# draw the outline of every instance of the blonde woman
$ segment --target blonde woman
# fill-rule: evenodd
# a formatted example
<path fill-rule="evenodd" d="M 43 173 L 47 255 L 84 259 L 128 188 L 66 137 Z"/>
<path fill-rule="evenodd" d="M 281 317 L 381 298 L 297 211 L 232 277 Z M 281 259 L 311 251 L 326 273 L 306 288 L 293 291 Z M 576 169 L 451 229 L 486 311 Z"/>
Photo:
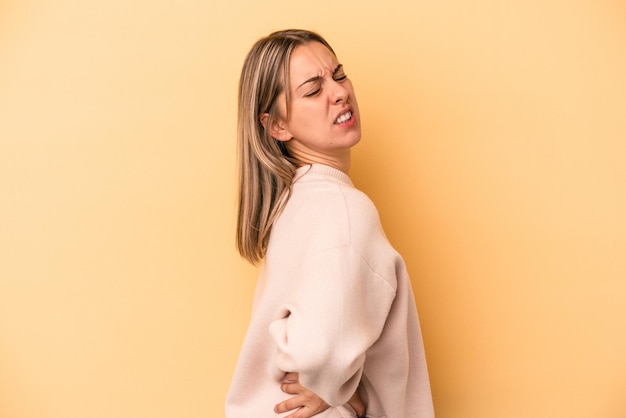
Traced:
<path fill-rule="evenodd" d="M 373 203 L 350 181 L 351 149 L 361 139 L 360 114 L 352 84 L 330 45 L 320 35 L 304 30 L 288 30 L 273 33 L 256 42 L 245 59 L 239 85 L 239 205 L 237 243 L 240 254 L 253 264 L 262 263 L 251 320 L 226 403 L 226 418 L 239 418 L 287 416 L 291 418 L 364 416 L 394 418 L 431 418 L 434 414 L 421 334 L 410 283 L 403 260 L 386 239 Z"/>

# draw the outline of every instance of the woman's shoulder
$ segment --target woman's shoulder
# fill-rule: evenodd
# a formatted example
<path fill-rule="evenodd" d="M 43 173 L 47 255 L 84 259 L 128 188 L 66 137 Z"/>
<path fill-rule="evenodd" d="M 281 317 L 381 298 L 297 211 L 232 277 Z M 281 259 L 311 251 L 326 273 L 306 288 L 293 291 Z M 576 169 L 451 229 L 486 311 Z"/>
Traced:
<path fill-rule="evenodd" d="M 384 236 L 376 207 L 369 197 L 350 183 L 332 178 L 326 178 L 322 176 L 308 176 L 304 181 L 295 184 L 280 221 L 282 227 L 288 226 L 290 230 L 297 230 L 309 238 L 318 237 L 323 241 L 330 243 L 351 245 L 356 242 L 373 241 Z"/>
<path fill-rule="evenodd" d="M 349 179 L 340 178 L 319 174 L 308 175 L 294 184 L 291 199 L 302 212 L 309 212 L 310 216 L 323 217 L 333 214 L 337 216 L 343 213 L 350 217 L 354 216 L 378 219 L 378 213 L 372 200 L 363 192 L 355 187 Z"/>

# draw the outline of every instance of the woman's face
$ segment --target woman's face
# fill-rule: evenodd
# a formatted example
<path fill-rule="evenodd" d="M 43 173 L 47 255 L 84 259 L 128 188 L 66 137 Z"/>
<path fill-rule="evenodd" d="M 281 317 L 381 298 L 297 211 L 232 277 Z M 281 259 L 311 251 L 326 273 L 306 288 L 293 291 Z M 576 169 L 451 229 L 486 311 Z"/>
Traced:
<path fill-rule="evenodd" d="M 318 41 L 297 46 L 292 53 L 290 60 L 290 88 L 289 120 L 284 120 L 286 106 L 284 96 L 280 97 L 280 113 L 283 118 L 284 136 L 276 138 L 285 141 L 291 155 L 302 162 L 310 163 L 319 162 L 323 163 L 348 156 L 350 148 L 360 141 L 361 134 L 359 110 L 351 81 L 347 77 L 342 66 L 332 52 Z"/>

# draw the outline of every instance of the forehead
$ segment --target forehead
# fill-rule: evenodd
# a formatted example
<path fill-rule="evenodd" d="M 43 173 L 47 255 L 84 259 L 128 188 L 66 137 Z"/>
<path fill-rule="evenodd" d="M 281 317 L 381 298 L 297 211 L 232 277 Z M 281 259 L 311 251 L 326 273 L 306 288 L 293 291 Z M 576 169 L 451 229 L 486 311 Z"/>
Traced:
<path fill-rule="evenodd" d="M 301 82 L 313 76 L 323 76 L 328 73 L 332 74 L 338 63 L 338 61 L 334 54 L 325 46 L 318 42 L 311 42 L 297 46 L 291 54 L 289 69 L 291 84 Z"/>

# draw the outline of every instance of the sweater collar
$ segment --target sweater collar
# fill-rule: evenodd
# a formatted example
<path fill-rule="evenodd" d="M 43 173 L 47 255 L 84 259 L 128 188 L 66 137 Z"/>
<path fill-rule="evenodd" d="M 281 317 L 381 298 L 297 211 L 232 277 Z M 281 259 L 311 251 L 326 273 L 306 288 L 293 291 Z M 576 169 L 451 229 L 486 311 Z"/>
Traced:
<path fill-rule="evenodd" d="M 354 187 L 354 186 L 349 176 L 342 171 L 333 167 L 327 165 L 321 164 L 309 164 L 297 168 L 296 171 L 293 182 L 295 182 L 301 178 L 306 175 L 318 175 L 330 177 L 336 180 L 349 186 Z"/>

